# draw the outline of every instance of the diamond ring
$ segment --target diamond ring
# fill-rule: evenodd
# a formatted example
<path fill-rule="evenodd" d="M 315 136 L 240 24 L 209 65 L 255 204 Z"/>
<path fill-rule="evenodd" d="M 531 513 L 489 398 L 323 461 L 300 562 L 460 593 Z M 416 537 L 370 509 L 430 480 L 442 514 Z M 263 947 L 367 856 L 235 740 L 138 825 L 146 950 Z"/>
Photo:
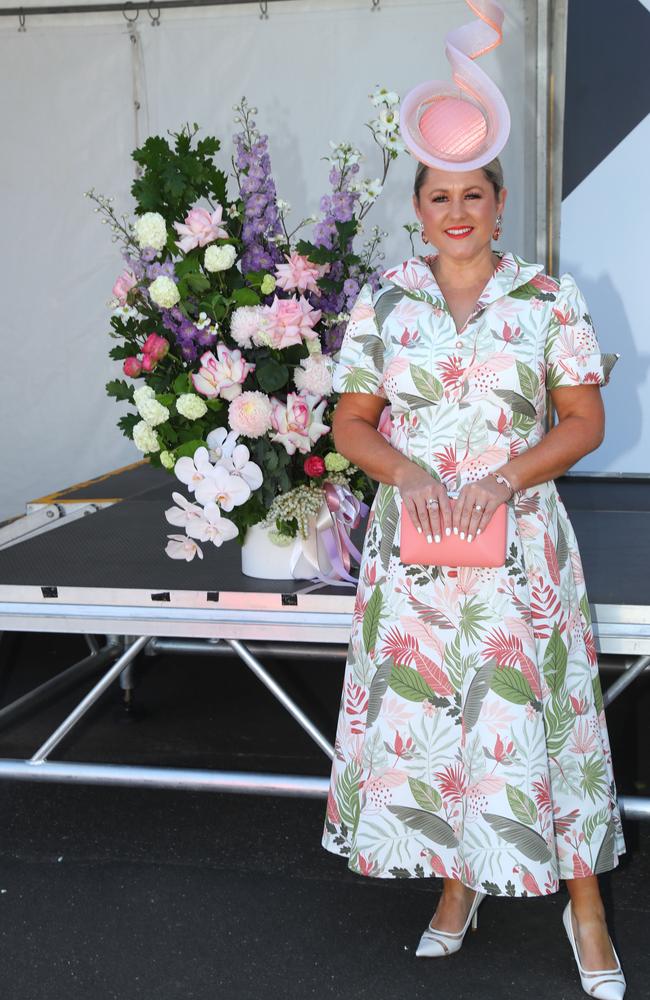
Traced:
<path fill-rule="evenodd" d="M 477 511 L 479 511 L 483 509 L 481 504 L 475 504 L 474 506 Z"/>
<path fill-rule="evenodd" d="M 439 502 L 435 499 L 431 498 L 426 501 L 426 505 L 429 506 L 437 506 Z"/>

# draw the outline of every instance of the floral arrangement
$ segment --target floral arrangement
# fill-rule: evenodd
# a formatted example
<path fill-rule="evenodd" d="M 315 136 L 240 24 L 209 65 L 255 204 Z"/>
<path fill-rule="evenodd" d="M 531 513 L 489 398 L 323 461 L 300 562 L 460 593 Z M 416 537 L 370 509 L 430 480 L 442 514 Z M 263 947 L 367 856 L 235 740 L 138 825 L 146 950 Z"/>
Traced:
<path fill-rule="evenodd" d="M 327 482 L 344 488 L 359 502 L 372 497 L 375 487 L 364 472 L 335 451 L 328 420 L 337 397 L 332 390 L 332 369 L 352 307 L 364 282 L 379 288 L 382 232 L 376 225 L 358 253 L 353 245 L 363 219 L 382 191 L 390 163 L 404 149 L 398 130 L 398 96 L 378 86 L 370 97 L 378 115 L 367 124 L 382 154 L 382 176 L 359 179 L 361 153 L 349 143 L 330 143 L 329 193 L 320 200 L 320 216 L 303 219 L 293 231 L 286 229 L 290 205 L 278 197 L 271 170 L 267 136 L 259 134 L 245 97 L 234 108 L 240 130 L 234 137 L 232 173 L 238 192 L 231 200 L 227 193 L 228 176 L 213 162 L 221 144 L 213 135 L 197 140 L 198 124 L 170 134 L 174 144 L 159 136 L 150 137 L 132 155 L 139 169 L 131 190 L 136 203 L 134 222 L 115 216 L 112 201 L 91 189 L 87 193 L 123 248 L 124 269 L 112 288 L 110 336 L 118 341 L 109 355 L 122 363 L 124 377 L 108 382 L 108 395 L 135 408 L 117 421 L 122 431 L 153 464 L 175 473 L 199 502 L 193 504 L 176 492 L 167 520 L 186 529 L 187 536 L 171 536 L 167 551 L 172 558 L 191 558 L 200 551 L 196 540 L 243 539 L 247 527 L 260 522 L 270 525 L 278 542 L 306 536 L 310 518 L 322 502 Z M 312 224 L 311 240 L 297 238 L 296 233 Z"/>

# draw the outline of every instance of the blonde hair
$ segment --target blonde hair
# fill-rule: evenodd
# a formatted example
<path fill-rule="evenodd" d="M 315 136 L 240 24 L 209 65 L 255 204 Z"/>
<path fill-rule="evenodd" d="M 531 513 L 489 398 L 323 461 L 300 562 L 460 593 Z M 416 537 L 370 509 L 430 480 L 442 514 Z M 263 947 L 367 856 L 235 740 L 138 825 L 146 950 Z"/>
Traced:
<path fill-rule="evenodd" d="M 493 186 L 495 193 L 495 197 L 498 198 L 504 183 L 503 169 L 500 160 L 496 157 L 481 168 L 486 178 Z M 416 171 L 414 183 L 414 195 L 419 202 L 419 192 L 426 178 L 428 167 L 429 166 L 419 161 Z"/>

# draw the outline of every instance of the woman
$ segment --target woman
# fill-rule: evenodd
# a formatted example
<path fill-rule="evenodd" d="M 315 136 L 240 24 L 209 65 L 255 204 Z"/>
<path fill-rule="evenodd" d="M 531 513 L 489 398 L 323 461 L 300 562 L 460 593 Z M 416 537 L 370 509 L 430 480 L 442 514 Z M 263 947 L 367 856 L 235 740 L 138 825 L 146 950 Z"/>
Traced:
<path fill-rule="evenodd" d="M 337 450 L 379 482 L 364 540 L 322 846 L 347 858 L 350 870 L 372 877 L 442 877 L 443 896 L 415 954 L 440 957 L 458 949 L 484 895 L 525 896 L 554 894 L 564 878 L 571 898 L 563 916 L 585 990 L 600 998 L 622 998 L 626 984 L 608 933 L 596 875 L 616 867 L 625 851 L 587 598 L 575 535 L 553 481 L 603 440 L 604 414 L 600 393 L 618 356 L 601 355 L 584 298 L 569 273 L 557 280 L 511 252 L 494 252 L 506 200 L 498 158 L 477 169 L 448 171 L 419 163 L 412 200 L 425 240 L 439 249 L 436 255 L 412 258 L 384 272 L 385 285 L 376 292 L 366 283 L 352 311 L 335 372 L 334 389 L 342 393 L 332 422 Z M 507 504 L 507 564 L 493 569 L 403 565 L 399 560 L 400 499 L 432 548 L 453 530 L 469 546 L 500 505 Z M 477 672 L 489 662 L 494 669 L 469 720 L 468 689 Z M 385 404 L 391 403 L 390 440 L 376 429 Z M 545 434 L 547 389 L 559 419 Z"/>

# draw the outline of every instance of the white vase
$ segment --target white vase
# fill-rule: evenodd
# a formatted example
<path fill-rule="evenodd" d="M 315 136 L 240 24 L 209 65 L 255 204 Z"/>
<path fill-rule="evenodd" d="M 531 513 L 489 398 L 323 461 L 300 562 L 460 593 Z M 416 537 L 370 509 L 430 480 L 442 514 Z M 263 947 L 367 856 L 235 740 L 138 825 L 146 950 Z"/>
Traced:
<path fill-rule="evenodd" d="M 269 537 L 270 528 L 259 523 L 248 527 L 241 550 L 241 559 L 242 573 L 247 576 L 265 579 L 288 580 L 313 578 L 313 569 L 302 555 L 298 560 L 293 573 L 290 568 L 292 556 L 301 542 L 301 536 L 285 545 L 276 544 Z"/>

